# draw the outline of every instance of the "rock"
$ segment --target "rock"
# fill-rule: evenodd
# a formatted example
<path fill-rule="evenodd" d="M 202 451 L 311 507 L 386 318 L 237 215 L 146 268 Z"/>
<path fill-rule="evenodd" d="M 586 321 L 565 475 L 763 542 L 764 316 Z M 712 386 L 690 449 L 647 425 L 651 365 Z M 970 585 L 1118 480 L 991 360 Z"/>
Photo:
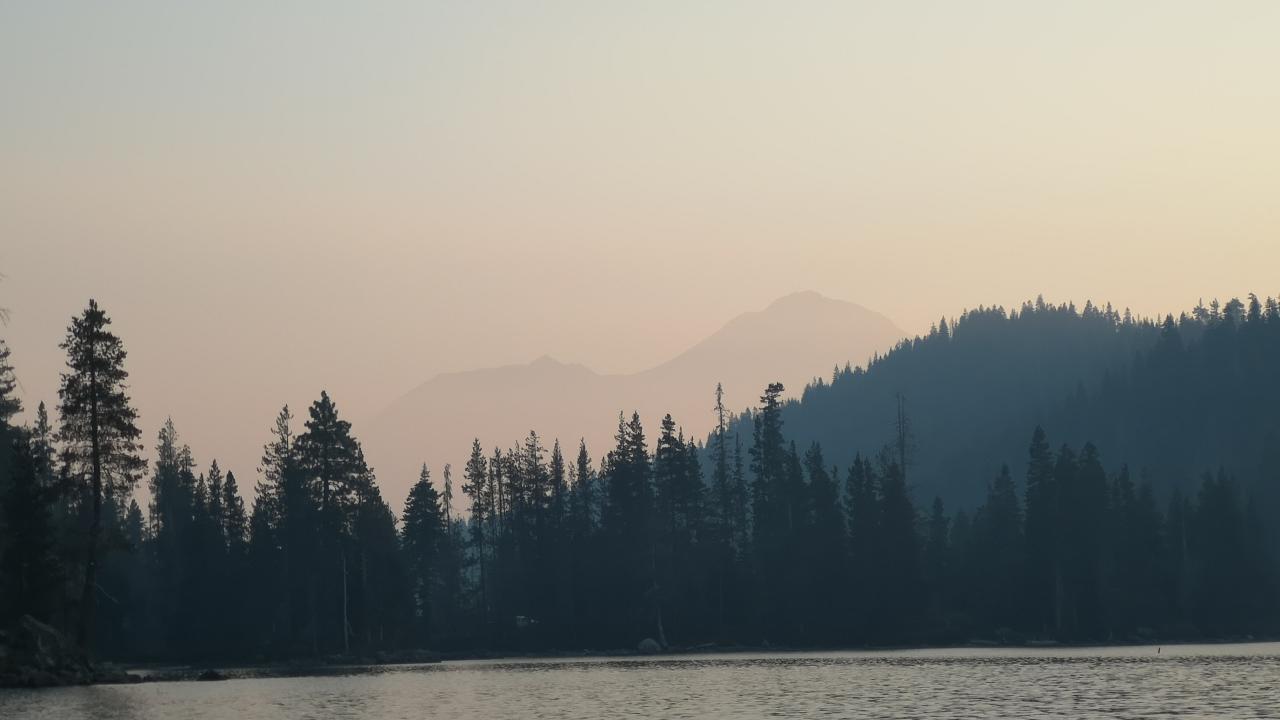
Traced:
<path fill-rule="evenodd" d="M 220 681 L 228 679 L 225 675 L 213 669 L 206 669 L 195 678 L 199 681 Z"/>
<path fill-rule="evenodd" d="M 662 649 L 658 642 L 651 638 L 645 638 L 637 645 L 637 651 L 642 654 L 649 655 L 661 653 Z"/>

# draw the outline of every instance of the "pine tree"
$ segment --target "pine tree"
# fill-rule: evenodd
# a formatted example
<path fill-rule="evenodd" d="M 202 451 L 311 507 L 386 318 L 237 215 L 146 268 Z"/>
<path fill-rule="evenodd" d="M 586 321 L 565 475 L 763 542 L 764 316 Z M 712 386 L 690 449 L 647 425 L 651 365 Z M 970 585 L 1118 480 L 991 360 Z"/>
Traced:
<path fill-rule="evenodd" d="M 880 471 L 879 526 L 876 550 L 879 568 L 876 574 L 882 584 L 877 595 L 880 603 L 877 613 L 880 619 L 878 630 L 884 638 L 907 637 L 922 604 L 921 583 L 919 564 L 919 543 L 915 528 L 916 512 L 895 454 L 882 458 Z"/>
<path fill-rule="evenodd" d="M 574 613 L 575 619 L 567 631 L 575 646 L 584 645 L 586 639 L 599 632 L 600 618 L 605 613 L 597 596 L 602 565 L 597 533 L 598 501 L 596 489 L 597 479 L 585 441 L 580 439 L 577 455 L 569 470 L 571 484 L 567 536 L 571 595 L 570 606 Z"/>
<path fill-rule="evenodd" d="M 1059 552 L 1059 495 L 1054 473 L 1054 459 L 1043 428 L 1036 426 L 1030 445 L 1025 492 L 1025 532 L 1027 548 L 1027 614 L 1033 628 L 1041 632 L 1059 628 L 1060 616 L 1062 570 Z"/>
<path fill-rule="evenodd" d="M 750 452 L 752 473 L 753 551 L 760 606 L 760 620 L 764 631 L 776 639 L 790 631 L 792 621 L 789 599 L 793 591 L 787 586 L 794 559 L 791 554 L 794 526 L 793 496 L 790 487 L 794 473 L 789 466 L 793 459 L 789 454 L 782 434 L 781 406 L 780 397 L 784 387 L 779 383 L 771 383 L 761 398 L 761 405 L 754 418 L 753 443 Z"/>
<path fill-rule="evenodd" d="M 735 433 L 734 438 L 734 448 L 731 480 L 732 496 L 731 506 L 733 519 L 731 526 L 734 530 L 733 544 L 736 551 L 740 554 L 747 552 L 751 530 L 748 519 L 749 515 L 749 497 L 748 484 L 744 470 L 741 436 Z"/>
<path fill-rule="evenodd" d="M 1064 576 L 1064 622 L 1073 637 L 1100 638 L 1105 622 L 1102 605 L 1100 582 L 1102 567 L 1101 529 L 1105 528 L 1108 494 L 1108 482 L 1096 446 L 1087 442 L 1077 456 L 1065 447 L 1060 451 L 1055 473 L 1060 493 L 1063 517 L 1062 532 Z"/>
<path fill-rule="evenodd" d="M 408 564 L 415 601 L 415 616 L 420 638 L 425 641 L 431 637 L 432 618 L 432 600 L 435 594 L 435 586 L 438 580 L 435 575 L 435 566 L 446 529 L 438 493 L 431 484 L 429 469 L 423 464 L 418 481 L 412 487 L 407 498 L 403 516 L 402 540 Z"/>
<path fill-rule="evenodd" d="M 717 383 L 715 394 L 715 409 L 716 424 L 712 437 L 712 447 L 714 455 L 712 475 L 712 489 L 714 517 L 719 541 L 728 548 L 731 544 L 737 530 L 733 525 L 734 518 L 727 432 L 728 428 L 728 417 L 723 398 L 724 392 L 721 384 Z"/>
<path fill-rule="evenodd" d="M 301 467 L 299 440 L 292 430 L 293 415 L 287 405 L 279 411 L 272 428 L 272 439 L 264 446 L 253 516 L 251 565 L 253 576 L 260 581 L 277 585 L 282 590 L 279 602 L 270 605 L 270 616 L 280 618 L 274 625 L 273 641 L 287 647 L 308 643 L 314 655 L 319 653 L 319 633 L 317 615 L 319 529 L 318 504 Z"/>
<path fill-rule="evenodd" d="M 849 539 L 849 559 L 851 580 L 850 615 L 855 625 L 853 629 L 855 639 L 864 642 L 869 640 L 874 626 L 872 617 L 873 599 L 879 584 L 877 555 L 878 549 L 877 541 L 880 523 L 880 501 L 878 493 L 878 482 L 870 463 L 859 454 L 854 459 L 847 472 L 845 487 L 846 514 Z"/>
<path fill-rule="evenodd" d="M 584 540 L 594 533 L 596 517 L 595 475 L 584 438 L 580 440 L 579 449 L 574 463 L 570 470 L 570 476 L 572 481 L 571 508 L 575 538 Z"/>
<path fill-rule="evenodd" d="M 840 493 L 833 477 L 834 467 L 828 470 L 821 446 L 815 443 L 804 454 L 804 467 L 809 480 L 805 514 L 809 520 L 810 529 L 803 537 L 806 564 L 809 607 L 820 637 L 835 639 L 843 634 L 843 612 L 847 590 L 846 578 L 848 563 L 845 519 L 840 506 Z"/>
<path fill-rule="evenodd" d="M 273 649 L 285 641 L 292 639 L 291 606 L 292 597 L 288 565 L 285 560 L 282 526 L 283 515 L 279 498 L 266 482 L 259 481 L 249 516 L 246 567 L 247 584 L 254 589 L 245 599 L 245 635 L 257 639 L 252 645 L 259 650 Z"/>
<path fill-rule="evenodd" d="M 770 534 L 777 534 L 786 524 L 786 499 L 784 490 L 786 473 L 786 450 L 782 433 L 781 408 L 780 397 L 784 387 L 779 383 L 771 383 L 760 400 L 761 406 L 754 418 L 753 444 L 750 450 L 751 470 L 754 476 L 752 491 L 753 508 L 755 513 L 754 524 L 757 544 L 771 542 Z"/>
<path fill-rule="evenodd" d="M 223 515 L 222 522 L 229 551 L 234 555 L 243 554 L 247 546 L 248 538 L 248 523 L 243 500 L 239 494 L 235 474 L 229 471 L 222 486 L 222 499 L 221 503 Z"/>
<path fill-rule="evenodd" d="M 568 506 L 568 495 L 567 470 L 560 443 L 557 438 L 554 442 L 548 467 L 550 528 L 553 534 L 558 536 L 566 521 Z"/>
<path fill-rule="evenodd" d="M 366 490 L 370 481 L 369 474 L 360 445 L 351 433 L 351 424 L 340 418 L 336 406 L 326 392 L 322 392 L 320 398 L 311 405 L 308 411 L 309 417 L 305 424 L 306 431 L 298 436 L 296 446 L 299 470 L 304 478 L 317 506 L 323 531 L 333 536 L 343 532 L 362 492 Z"/>
<path fill-rule="evenodd" d="M 946 515 L 943 501 L 939 497 L 935 497 L 928 518 L 923 559 L 923 574 L 929 589 L 929 611 L 935 624 L 945 624 L 944 608 L 951 604 L 952 599 L 949 592 L 951 588 L 951 571 L 952 550 L 950 542 L 950 521 Z"/>
<path fill-rule="evenodd" d="M 10 424 L 14 416 L 21 412 L 22 407 L 20 399 L 16 396 L 17 382 L 10 359 L 11 352 L 4 340 L 0 339 L 0 426 L 6 426 Z"/>
<path fill-rule="evenodd" d="M 488 490 L 488 465 L 478 438 L 473 440 L 470 457 L 464 468 L 462 491 L 469 498 L 471 519 L 469 528 L 479 573 L 478 583 L 480 615 L 487 620 L 489 609 L 489 582 L 487 558 L 488 553 L 487 546 L 486 528 L 490 525 L 493 511 L 492 497 Z"/>
<path fill-rule="evenodd" d="M 606 495 L 601 521 L 601 531 L 605 552 L 609 558 L 607 588 L 603 594 L 605 602 L 617 609 L 609 633 L 613 642 L 633 644 L 637 635 L 643 637 L 655 633 L 661 636 L 656 602 L 654 565 L 652 472 L 643 429 L 638 413 L 633 413 L 629 421 L 620 413 L 615 447 L 607 456 L 603 474 Z"/>
<path fill-rule="evenodd" d="M 31 448 L 37 477 L 42 488 L 50 492 L 55 492 L 55 461 L 54 434 L 50 424 L 46 407 L 44 402 L 40 402 L 37 408 L 36 419 L 31 431 Z"/>
<path fill-rule="evenodd" d="M 443 470 L 443 493 L 441 494 L 442 506 L 446 527 L 451 529 L 453 524 L 453 493 L 452 470 L 451 464 L 446 463 Z"/>
<path fill-rule="evenodd" d="M 210 526 L 214 533 L 214 541 L 225 547 L 225 514 L 223 505 L 224 483 L 224 476 L 215 458 L 211 463 L 210 468 L 207 473 L 207 513 L 210 519 Z"/>
<path fill-rule="evenodd" d="M 87 504 L 89 519 L 76 641 L 84 648 L 89 646 L 93 627 L 97 576 L 101 550 L 104 500 L 126 497 L 136 484 L 145 466 L 138 440 L 137 415 L 126 392 L 128 374 L 123 367 L 126 353 L 119 338 L 109 330 L 110 320 L 92 299 L 84 312 L 73 319 L 62 347 L 67 353 L 68 372 L 62 374 L 59 392 L 61 423 L 59 439 L 64 444 L 73 478 L 83 479 L 81 496 Z"/>
<path fill-rule="evenodd" d="M 1006 630 L 1020 624 L 1018 585 L 1026 562 L 1022 553 L 1023 543 L 1021 514 L 1016 488 L 1009 468 L 1006 464 L 994 481 L 989 484 L 986 500 L 974 516 L 972 529 L 974 556 L 970 572 L 976 587 L 975 600 L 983 621 L 990 627 Z"/>
<path fill-rule="evenodd" d="M 674 550 L 673 545 L 678 529 L 676 487 L 684 473 L 683 442 L 677 442 L 676 433 L 676 425 L 671 415 L 667 413 L 661 423 L 660 432 L 654 456 L 653 469 L 657 538 L 666 562 Z"/>
<path fill-rule="evenodd" d="M 130 549 L 135 553 L 140 551 L 144 542 L 148 539 L 145 522 L 141 508 L 135 499 L 131 499 L 125 522 L 125 537 Z"/>
<path fill-rule="evenodd" d="M 341 642 L 331 647 L 348 653 L 354 631 L 351 608 L 352 564 L 360 560 L 361 549 L 352 541 L 356 536 L 356 524 L 366 503 L 376 493 L 371 472 L 366 464 L 360 442 L 352 435 L 350 423 L 340 418 L 337 408 L 325 391 L 310 407 L 304 432 L 297 437 L 295 447 L 297 470 L 316 513 L 316 541 L 313 559 L 315 569 L 312 579 L 313 646 L 318 647 L 335 637 Z"/>
<path fill-rule="evenodd" d="M 546 576 L 542 585 L 551 585 L 546 591 L 547 617 L 558 635 L 569 635 L 574 621 L 575 609 L 573 580 L 574 574 L 574 564 L 570 547 L 572 532 L 571 503 L 571 492 L 568 482 L 568 470 L 559 440 L 554 441 L 548 466 L 550 493 L 546 534 L 542 544 L 545 555 Z"/>

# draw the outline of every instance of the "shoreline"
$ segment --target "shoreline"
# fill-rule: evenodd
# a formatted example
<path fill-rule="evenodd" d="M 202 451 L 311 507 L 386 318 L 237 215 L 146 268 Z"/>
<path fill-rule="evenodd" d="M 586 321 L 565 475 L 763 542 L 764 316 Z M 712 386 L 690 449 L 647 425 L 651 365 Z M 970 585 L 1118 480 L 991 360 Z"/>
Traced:
<path fill-rule="evenodd" d="M 146 665 L 126 666 L 125 671 L 139 678 L 136 682 L 167 682 L 333 676 L 357 674 L 376 674 L 390 668 L 465 662 L 588 661 L 674 660 L 699 656 L 820 654 L 825 653 L 886 653 L 920 651 L 985 650 L 1017 650 L 1036 651 L 1241 645 L 1280 643 L 1280 637 L 1246 637 L 1194 640 L 1112 642 L 1063 642 L 991 643 L 980 641 L 944 645 L 922 644 L 916 645 L 801 647 L 754 645 L 672 647 L 660 652 L 648 653 L 620 648 L 600 651 L 484 652 L 431 653 L 437 657 L 412 659 L 407 658 L 335 657 L 328 660 L 256 664 Z"/>
<path fill-rule="evenodd" d="M 103 685 L 339 676 L 382 673 L 397 667 L 436 665 L 448 662 L 599 661 L 670 660 L 699 656 L 820 654 L 971 650 L 1038 651 L 1268 644 L 1280 642 L 1278 637 L 1231 638 L 1158 641 L 1084 642 L 1035 641 L 1020 643 L 1001 643 L 976 640 L 959 644 L 929 644 L 870 646 L 799 647 L 760 645 L 706 645 L 669 648 L 661 652 L 647 653 L 629 649 L 526 652 L 449 652 L 414 651 L 372 657 L 338 656 L 315 660 L 295 660 L 271 663 L 125 664 L 106 662 L 94 665 L 87 673 L 65 678 L 34 669 L 10 677 L 0 678 L 0 690 Z"/>

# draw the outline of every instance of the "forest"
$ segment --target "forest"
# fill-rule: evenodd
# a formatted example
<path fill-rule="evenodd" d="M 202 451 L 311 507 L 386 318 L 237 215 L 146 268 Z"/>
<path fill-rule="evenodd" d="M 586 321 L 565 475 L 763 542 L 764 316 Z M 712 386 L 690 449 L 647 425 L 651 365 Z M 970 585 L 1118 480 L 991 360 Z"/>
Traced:
<path fill-rule="evenodd" d="M 0 628 L 27 614 L 62 629 L 99 657 L 136 661 L 281 661 L 304 658 L 369 657 L 417 647 L 462 654 L 633 649 L 649 638 L 661 648 L 726 646 L 841 647 L 966 643 L 1105 642 L 1280 636 L 1280 374 L 1280 305 L 1251 296 L 1154 321 L 1102 307 L 1029 303 L 1018 309 L 978 308 L 857 367 L 840 367 L 787 401 L 780 383 L 763 388 L 758 407 L 735 415 L 709 390 L 715 429 L 704 438 L 689 437 L 669 414 L 648 428 L 637 414 L 619 412 L 613 447 L 564 446 L 533 433 L 506 448 L 474 440 L 465 467 L 423 468 L 402 508 L 384 498 L 352 426 L 325 392 L 298 416 L 287 406 L 264 424 L 262 463 L 252 470 L 201 463 L 170 420 L 153 440 L 142 438 L 128 393 L 127 353 L 106 312 L 93 301 L 70 322 L 63 345 L 67 360 L 54 410 L 40 402 L 29 424 L 16 423 L 22 409 L 7 347 L 0 349 Z"/>

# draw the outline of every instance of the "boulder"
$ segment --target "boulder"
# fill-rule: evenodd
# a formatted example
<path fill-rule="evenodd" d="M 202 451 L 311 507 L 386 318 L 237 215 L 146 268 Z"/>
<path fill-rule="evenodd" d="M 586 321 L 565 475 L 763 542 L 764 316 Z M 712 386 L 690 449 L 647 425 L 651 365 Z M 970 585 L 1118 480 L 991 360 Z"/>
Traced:
<path fill-rule="evenodd" d="M 655 640 L 651 638 L 645 638 L 637 645 L 637 651 L 641 654 L 649 655 L 661 653 L 662 649 L 659 643 Z"/>

